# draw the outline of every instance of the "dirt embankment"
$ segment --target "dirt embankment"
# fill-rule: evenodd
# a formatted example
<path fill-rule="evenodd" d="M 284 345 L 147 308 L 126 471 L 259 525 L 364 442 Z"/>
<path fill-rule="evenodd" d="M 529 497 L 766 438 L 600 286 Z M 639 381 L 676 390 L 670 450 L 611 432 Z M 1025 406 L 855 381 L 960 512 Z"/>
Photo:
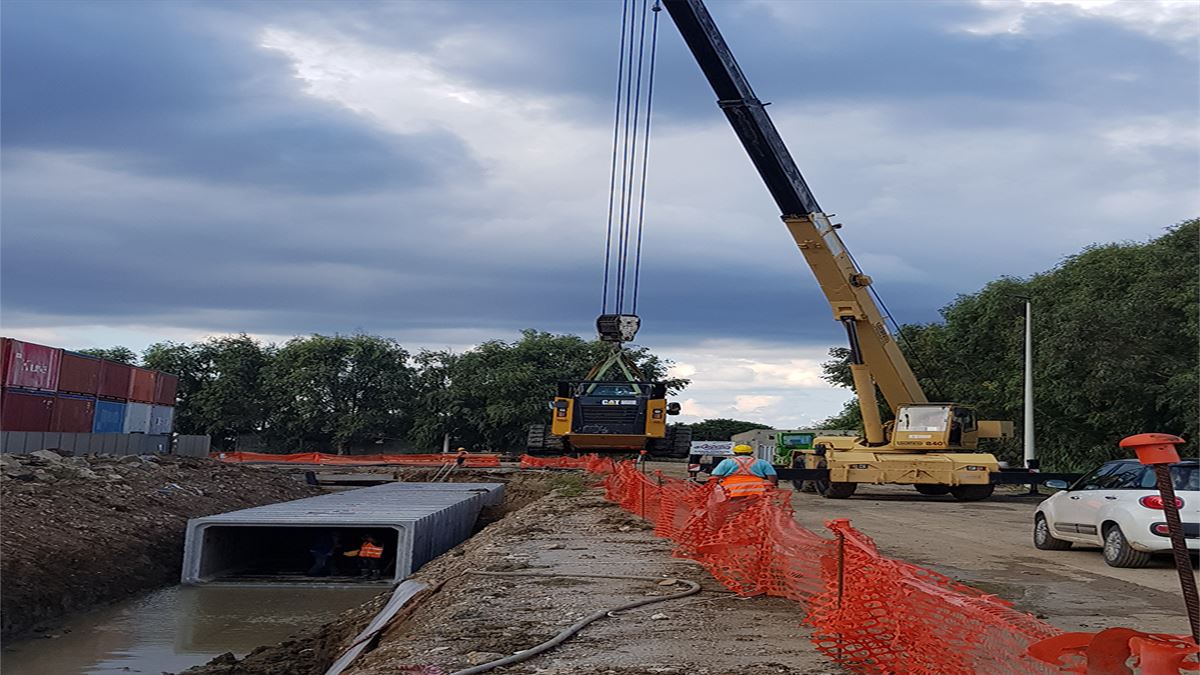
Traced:
<path fill-rule="evenodd" d="M 642 598 L 675 594 L 683 587 L 667 579 L 689 579 L 702 583 L 702 594 L 648 606 L 595 622 L 557 649 L 520 665 L 505 668 L 504 673 L 649 675 L 695 673 L 730 675 L 748 672 L 807 674 L 842 672 L 813 650 L 798 607 L 784 600 L 736 597 L 714 582 L 705 571 L 692 562 L 671 557 L 672 544 L 653 535 L 649 526 L 578 483 L 564 486 L 484 529 L 480 534 L 422 568 L 414 577 L 441 588 L 423 600 L 408 618 L 386 629 L 375 648 L 365 654 L 346 672 L 357 675 L 406 672 L 405 667 L 434 666 L 447 672 L 496 659 L 542 642 L 586 614 Z M 322 673 L 387 601 L 386 595 L 344 614 L 334 622 L 277 645 L 260 648 L 239 662 L 229 656 L 187 672 L 191 675 L 301 675 Z M 594 574 L 653 577 L 660 581 L 586 578 Z M 533 573 L 552 577 L 479 575 L 476 571 Z"/>
<path fill-rule="evenodd" d="M 75 611 L 178 581 L 186 522 L 189 518 L 311 496 L 320 492 L 297 479 L 295 472 L 250 468 L 201 459 L 166 456 L 122 457 L 64 457 L 42 450 L 34 456 L 0 455 L 0 510 L 3 518 L 0 539 L 0 577 L 4 586 L 0 602 L 0 635 L 7 637 L 38 630 L 43 624 Z"/>

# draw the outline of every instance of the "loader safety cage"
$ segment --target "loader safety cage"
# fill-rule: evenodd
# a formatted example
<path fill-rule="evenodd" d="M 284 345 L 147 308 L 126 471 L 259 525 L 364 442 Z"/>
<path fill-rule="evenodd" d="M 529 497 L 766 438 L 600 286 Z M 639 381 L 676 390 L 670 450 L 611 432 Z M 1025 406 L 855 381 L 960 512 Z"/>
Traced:
<path fill-rule="evenodd" d="M 572 398 L 578 396 L 611 396 L 615 398 L 632 398 L 636 397 L 665 398 L 667 394 L 665 383 L 660 382 L 621 380 L 565 380 L 558 383 L 558 398 Z M 619 392 L 620 388 L 632 389 L 632 391 Z"/>

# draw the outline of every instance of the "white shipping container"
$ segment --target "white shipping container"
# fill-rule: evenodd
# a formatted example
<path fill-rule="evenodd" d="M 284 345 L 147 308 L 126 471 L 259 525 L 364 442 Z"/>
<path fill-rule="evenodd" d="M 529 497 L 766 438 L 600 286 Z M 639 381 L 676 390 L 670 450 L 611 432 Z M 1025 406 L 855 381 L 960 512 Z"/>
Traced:
<path fill-rule="evenodd" d="M 153 405 L 151 411 L 149 421 L 149 434 L 171 434 L 173 431 L 173 417 L 175 408 L 172 406 Z"/>
<path fill-rule="evenodd" d="M 125 419 L 123 429 L 123 433 L 149 433 L 152 408 L 150 404 L 134 402 L 128 402 L 125 407 Z"/>

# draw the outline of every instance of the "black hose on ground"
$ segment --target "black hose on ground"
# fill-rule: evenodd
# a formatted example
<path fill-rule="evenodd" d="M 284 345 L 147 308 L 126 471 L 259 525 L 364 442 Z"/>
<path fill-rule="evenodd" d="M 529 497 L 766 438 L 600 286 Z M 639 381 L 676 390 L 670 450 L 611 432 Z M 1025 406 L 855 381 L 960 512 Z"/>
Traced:
<path fill-rule="evenodd" d="M 558 646 L 596 620 L 622 612 L 655 603 L 682 598 L 696 594 L 701 590 L 700 583 L 684 579 L 673 579 L 678 583 L 688 585 L 687 589 L 678 593 L 641 599 L 612 608 L 598 610 L 584 617 L 545 642 L 507 657 L 452 673 L 452 675 L 475 675 L 487 672 L 495 668 L 517 664 L 525 661 Z M 559 577 L 611 579 L 662 582 L 665 578 L 620 575 L 576 574 L 564 574 L 529 572 L 493 572 L 471 570 L 468 574 L 491 576 L 509 576 L 555 578 Z"/>

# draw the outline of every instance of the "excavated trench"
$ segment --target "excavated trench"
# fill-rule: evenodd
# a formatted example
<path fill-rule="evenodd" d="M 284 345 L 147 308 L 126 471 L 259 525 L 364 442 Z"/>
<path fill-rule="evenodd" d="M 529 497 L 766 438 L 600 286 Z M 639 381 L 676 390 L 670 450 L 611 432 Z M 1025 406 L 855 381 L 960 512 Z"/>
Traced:
<path fill-rule="evenodd" d="M 309 577 L 313 543 L 335 534 L 353 543 L 370 531 L 388 552 L 401 549 L 402 527 L 318 527 L 301 524 L 289 527 L 247 525 L 211 528 L 207 534 L 212 548 L 196 558 L 212 584 L 203 586 L 174 586 L 72 617 L 40 638 L 6 643 L 0 665 L 1 673 L 53 672 L 57 673 L 126 672 L 176 672 L 213 660 L 229 662 L 252 651 L 256 646 L 273 643 L 333 621 L 341 613 L 370 615 L 377 596 L 387 597 L 395 562 L 386 567 L 383 582 L 360 578 L 357 563 L 350 557 L 336 560 L 328 577 Z M 505 501 L 483 507 L 474 523 L 467 523 L 460 539 L 469 536 L 565 482 L 561 475 L 473 471 L 455 475 L 454 483 L 488 482 L 506 484 Z M 318 654 L 327 663 L 338 655 L 320 648 L 326 641 L 339 637 L 336 630 L 329 635 L 309 639 L 308 655 Z M 411 536 L 409 543 L 416 545 L 407 559 L 418 567 L 433 558 L 428 545 Z M 401 479 L 420 482 L 426 471 L 402 471 Z M 309 672 L 290 663 L 275 672 Z"/>

